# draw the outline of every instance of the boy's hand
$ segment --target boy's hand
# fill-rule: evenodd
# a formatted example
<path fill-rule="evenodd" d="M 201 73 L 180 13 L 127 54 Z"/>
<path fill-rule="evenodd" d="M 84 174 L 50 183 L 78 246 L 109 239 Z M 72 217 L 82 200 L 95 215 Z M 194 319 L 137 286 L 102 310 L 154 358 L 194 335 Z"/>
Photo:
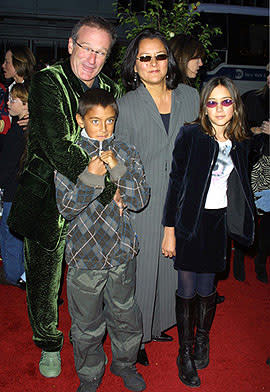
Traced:
<path fill-rule="evenodd" d="M 115 156 L 113 152 L 110 150 L 106 151 L 102 151 L 100 155 L 101 160 L 108 165 L 111 169 L 115 167 L 118 163 L 118 161 Z"/>
<path fill-rule="evenodd" d="M 25 130 L 26 130 L 29 122 L 29 116 L 28 114 L 26 115 L 19 120 L 18 121 L 18 125 L 24 128 L 22 129 Z"/>
<path fill-rule="evenodd" d="M 124 203 L 123 202 L 122 198 L 120 194 L 119 188 L 117 188 L 116 192 L 113 199 L 119 208 L 119 213 L 121 217 L 123 215 L 123 211 L 125 207 Z"/>
<path fill-rule="evenodd" d="M 101 176 L 105 175 L 107 171 L 106 167 L 103 161 L 98 156 L 94 156 L 90 161 L 88 165 L 88 171 L 89 173 Z"/>

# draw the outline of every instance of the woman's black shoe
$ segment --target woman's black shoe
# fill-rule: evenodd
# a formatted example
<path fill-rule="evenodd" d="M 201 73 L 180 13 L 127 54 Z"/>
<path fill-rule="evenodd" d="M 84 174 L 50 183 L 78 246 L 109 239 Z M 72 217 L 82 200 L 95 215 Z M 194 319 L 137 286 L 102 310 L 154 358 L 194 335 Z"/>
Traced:
<path fill-rule="evenodd" d="M 152 340 L 158 342 L 166 342 L 173 341 L 173 338 L 169 335 L 164 332 L 161 332 L 160 336 L 156 336 L 152 337 Z"/>
<path fill-rule="evenodd" d="M 216 304 L 220 304 L 224 302 L 225 300 L 225 296 L 219 295 L 217 291 L 216 296 Z"/>
<path fill-rule="evenodd" d="M 149 365 L 149 361 L 145 349 L 140 349 L 138 352 L 137 359 L 137 363 L 138 363 L 144 366 L 148 366 Z"/>
<path fill-rule="evenodd" d="M 26 283 L 23 279 L 19 278 L 21 279 L 18 279 L 15 285 L 17 287 L 23 290 L 26 290 Z"/>

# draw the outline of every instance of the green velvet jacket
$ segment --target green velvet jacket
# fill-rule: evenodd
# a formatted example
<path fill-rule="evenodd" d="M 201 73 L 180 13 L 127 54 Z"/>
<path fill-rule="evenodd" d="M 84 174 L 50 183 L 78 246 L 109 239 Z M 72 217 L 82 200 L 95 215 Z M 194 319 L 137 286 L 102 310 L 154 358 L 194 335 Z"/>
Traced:
<path fill-rule="evenodd" d="M 88 164 L 89 157 L 76 143 L 80 134 L 80 129 L 77 124 L 75 116 L 78 108 L 78 100 L 83 91 L 82 84 L 72 71 L 69 58 L 35 74 L 32 80 L 29 95 L 29 111 L 30 115 L 29 128 L 29 136 L 27 148 L 27 159 L 17 192 L 14 199 L 8 221 L 10 228 L 17 233 L 30 239 L 37 241 L 45 249 L 52 250 L 56 248 L 66 225 L 65 220 L 58 212 L 55 199 L 54 173 L 55 169 L 75 183 L 78 176 Z M 113 81 L 103 74 L 98 74 L 100 87 L 112 92 L 116 98 L 120 97 L 122 91 Z"/>

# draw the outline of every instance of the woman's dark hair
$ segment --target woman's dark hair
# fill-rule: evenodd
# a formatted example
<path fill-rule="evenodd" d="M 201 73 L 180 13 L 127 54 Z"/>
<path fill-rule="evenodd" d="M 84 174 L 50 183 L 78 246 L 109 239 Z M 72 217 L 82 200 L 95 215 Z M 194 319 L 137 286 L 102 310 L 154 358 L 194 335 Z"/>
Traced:
<path fill-rule="evenodd" d="M 206 133 L 211 136 L 215 136 L 215 130 L 210 121 L 207 114 L 207 109 L 206 104 L 209 97 L 213 90 L 218 86 L 223 86 L 228 89 L 229 92 L 233 101 L 234 111 L 233 116 L 226 128 L 223 136 L 231 140 L 241 141 L 247 138 L 245 123 L 245 118 L 243 105 L 242 100 L 238 91 L 232 80 L 227 77 L 223 76 L 217 76 L 208 81 L 204 86 L 201 92 L 200 97 L 200 107 L 199 116 L 197 122 L 199 122 Z"/>
<path fill-rule="evenodd" d="M 12 63 L 15 70 L 18 76 L 22 77 L 24 80 L 29 79 L 30 79 L 33 73 L 34 73 L 34 69 L 36 64 L 36 60 L 34 55 L 31 50 L 27 47 L 19 46 L 9 47 L 8 51 L 10 51 L 12 55 Z"/>
<path fill-rule="evenodd" d="M 177 65 L 175 61 L 172 53 L 164 36 L 159 32 L 153 29 L 144 29 L 130 42 L 128 46 L 123 60 L 122 71 L 122 78 L 124 86 L 128 90 L 134 90 L 142 83 L 138 74 L 135 75 L 134 67 L 136 62 L 140 42 L 144 39 L 159 39 L 163 44 L 165 48 L 168 55 L 168 69 L 166 79 L 166 85 L 168 89 L 175 89 L 179 82 L 179 73 Z"/>
<path fill-rule="evenodd" d="M 115 99 L 112 93 L 109 92 L 103 89 L 97 88 L 92 88 L 88 90 L 79 98 L 79 102 L 78 113 L 82 118 L 86 115 L 87 111 L 98 105 L 102 106 L 104 108 L 108 106 L 112 106 L 115 112 L 116 116 L 118 115 L 118 107 Z"/>
<path fill-rule="evenodd" d="M 78 33 L 81 27 L 85 26 L 92 27 L 106 31 L 111 37 L 111 47 L 113 46 L 117 38 L 116 30 L 115 29 L 113 25 L 105 19 L 101 17 L 97 16 L 87 16 L 78 21 L 74 26 L 71 33 L 71 37 L 75 43 L 78 37 Z"/>
<path fill-rule="evenodd" d="M 192 36 L 184 34 L 180 34 L 175 36 L 169 41 L 169 45 L 172 51 L 180 71 L 181 81 L 186 84 L 190 84 L 190 81 L 187 75 L 187 66 L 189 61 L 193 59 L 200 58 L 204 58 L 205 54 L 205 50 L 201 42 Z"/>

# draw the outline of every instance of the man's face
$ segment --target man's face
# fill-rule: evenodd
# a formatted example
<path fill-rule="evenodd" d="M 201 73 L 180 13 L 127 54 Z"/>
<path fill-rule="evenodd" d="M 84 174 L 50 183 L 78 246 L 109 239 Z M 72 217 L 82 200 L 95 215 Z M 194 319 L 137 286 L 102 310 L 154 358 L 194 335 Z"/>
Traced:
<path fill-rule="evenodd" d="M 89 87 L 91 87 L 95 78 L 100 72 L 105 62 L 110 49 L 112 40 L 110 34 L 104 30 L 95 27 L 83 26 L 79 30 L 76 42 L 74 42 L 72 38 L 69 38 L 68 47 L 68 51 L 70 55 L 70 61 L 72 70 L 77 77 Z"/>

